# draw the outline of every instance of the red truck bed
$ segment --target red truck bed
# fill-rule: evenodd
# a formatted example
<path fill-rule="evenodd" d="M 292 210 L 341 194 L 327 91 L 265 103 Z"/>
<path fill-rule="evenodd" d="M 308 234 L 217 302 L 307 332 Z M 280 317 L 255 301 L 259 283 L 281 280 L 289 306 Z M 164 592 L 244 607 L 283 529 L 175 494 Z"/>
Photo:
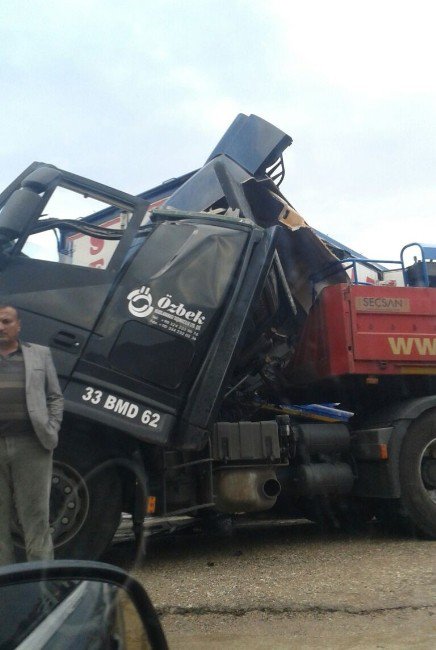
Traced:
<path fill-rule="evenodd" d="M 306 321 L 293 362 L 293 375 L 297 383 L 318 381 L 323 379 L 352 374 L 369 375 L 436 374 L 436 288 L 374 286 L 337 284 L 325 288 L 315 302 Z"/>

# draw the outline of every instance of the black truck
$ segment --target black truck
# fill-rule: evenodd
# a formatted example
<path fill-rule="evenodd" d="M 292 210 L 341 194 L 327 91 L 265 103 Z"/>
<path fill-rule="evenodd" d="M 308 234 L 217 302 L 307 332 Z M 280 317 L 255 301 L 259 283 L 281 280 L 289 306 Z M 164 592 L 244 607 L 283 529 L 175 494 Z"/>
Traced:
<path fill-rule="evenodd" d="M 51 346 L 65 398 L 65 416 L 54 464 L 51 503 L 51 522 L 57 557 L 98 558 L 112 541 L 122 512 L 131 513 L 135 532 L 140 539 L 144 516 L 166 519 L 184 514 L 207 527 L 223 517 L 243 513 L 303 517 L 339 523 L 349 518 L 393 518 L 427 534 L 436 536 L 436 405 L 435 296 L 433 248 L 421 248 L 423 259 L 399 267 L 404 287 L 396 280 L 384 287 L 384 265 L 355 258 L 348 250 L 312 230 L 279 191 L 284 172 L 282 153 L 293 142 L 288 135 L 256 116 L 238 115 L 202 168 L 136 197 L 43 163 L 34 163 L 0 195 L 0 303 L 14 304 L 21 312 L 23 339 Z M 353 352 L 354 307 L 342 312 L 336 305 L 365 305 L 358 291 L 400 292 L 401 309 L 359 308 L 356 318 L 387 316 L 391 326 L 418 294 L 425 342 L 423 355 L 367 358 L 361 369 Z M 318 368 L 320 360 L 346 354 L 351 366 Z M 94 206 L 78 220 L 74 211 L 76 198 Z M 326 328 L 342 339 L 326 342 Z M 364 285 L 355 277 L 364 268 Z"/>

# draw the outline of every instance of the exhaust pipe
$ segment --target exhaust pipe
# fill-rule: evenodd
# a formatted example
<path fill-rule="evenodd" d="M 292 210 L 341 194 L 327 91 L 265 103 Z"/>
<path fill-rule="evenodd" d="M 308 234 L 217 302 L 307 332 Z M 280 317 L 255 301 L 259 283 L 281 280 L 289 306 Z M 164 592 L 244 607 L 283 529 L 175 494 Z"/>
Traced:
<path fill-rule="evenodd" d="M 281 487 L 274 470 L 268 469 L 242 468 L 244 469 L 220 469 L 215 472 L 214 480 L 215 505 L 218 510 L 228 513 L 255 512 L 269 510 L 275 505 L 277 498 L 281 491 Z"/>

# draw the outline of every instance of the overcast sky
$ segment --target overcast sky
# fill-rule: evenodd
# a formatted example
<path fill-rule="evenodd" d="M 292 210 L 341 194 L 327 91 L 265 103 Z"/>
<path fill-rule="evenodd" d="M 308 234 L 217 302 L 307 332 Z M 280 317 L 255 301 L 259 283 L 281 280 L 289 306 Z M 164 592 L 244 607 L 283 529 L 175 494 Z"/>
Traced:
<path fill-rule="evenodd" d="M 202 165 L 237 113 L 257 114 L 290 134 L 295 141 L 285 154 L 286 178 L 281 189 L 311 225 L 368 256 L 398 258 L 401 246 L 409 241 L 436 242 L 436 73 L 436 40 L 434 36 L 436 7 L 432 1 L 327 2 L 266 0 L 92 0 L 30 1 L 14 0 L 0 5 L 0 183 L 1 189 L 34 160 L 42 160 L 135 194 Z"/>

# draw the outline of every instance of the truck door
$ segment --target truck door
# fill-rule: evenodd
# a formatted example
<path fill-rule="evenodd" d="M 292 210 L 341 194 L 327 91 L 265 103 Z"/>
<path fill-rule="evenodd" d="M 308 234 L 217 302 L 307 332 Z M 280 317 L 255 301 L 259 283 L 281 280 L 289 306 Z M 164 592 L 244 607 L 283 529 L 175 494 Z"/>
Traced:
<path fill-rule="evenodd" d="M 132 241 L 144 216 L 147 205 L 143 200 L 47 165 L 35 163 L 30 174 L 20 176 L 0 197 L 0 303 L 16 305 L 21 315 L 23 340 L 48 345 L 52 348 L 61 383 L 64 387 L 94 328 Z M 98 225 L 94 225 L 95 218 L 89 214 L 98 213 Z M 79 219 L 88 215 L 84 222 Z"/>

